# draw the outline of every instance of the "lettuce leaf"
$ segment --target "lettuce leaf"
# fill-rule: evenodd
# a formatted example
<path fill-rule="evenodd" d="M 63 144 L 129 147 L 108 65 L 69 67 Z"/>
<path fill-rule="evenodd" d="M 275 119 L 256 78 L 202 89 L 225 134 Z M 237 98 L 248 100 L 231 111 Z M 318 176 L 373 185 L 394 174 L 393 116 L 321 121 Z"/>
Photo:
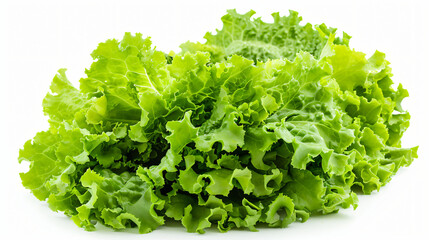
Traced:
<path fill-rule="evenodd" d="M 100 44 L 92 54 L 94 61 L 77 89 L 67 79 L 64 68 L 59 70 L 43 103 L 44 112 L 49 118 L 50 127 L 25 143 L 19 154 L 19 162 L 30 162 L 30 171 L 20 174 L 23 184 L 39 199 L 47 202 L 52 210 L 64 212 L 79 226 L 87 230 L 96 230 L 96 222 L 118 230 L 135 227 L 142 233 L 149 233 L 170 219 L 181 222 L 188 232 L 203 233 L 207 227 L 215 226 L 222 232 L 235 228 L 246 228 L 254 232 L 258 223 L 272 227 L 285 227 L 296 221 L 306 221 L 312 214 L 337 212 L 340 208 L 357 207 L 357 193 L 369 194 L 387 183 L 401 167 L 410 165 L 417 156 L 417 147 L 403 149 L 400 139 L 409 125 L 410 114 L 402 108 L 401 101 L 409 94 L 401 85 L 393 89 L 392 71 L 383 53 L 376 52 L 370 58 L 348 47 L 350 37 L 346 34 L 341 39 L 335 37 L 335 29 L 320 25 L 300 25 L 301 18 L 293 11 L 285 18 L 274 12 L 274 23 L 265 23 L 260 18 L 252 19 L 253 11 L 241 15 L 231 9 L 222 19 L 225 26 L 215 34 L 206 34 L 206 43 L 186 43 L 182 45 L 183 52 L 172 57 L 155 49 L 149 38 L 127 33 L 121 41 L 113 39 Z"/>
<path fill-rule="evenodd" d="M 222 61 L 233 55 L 239 55 L 255 61 L 261 61 L 265 62 L 269 59 L 277 59 L 286 58 L 290 60 L 294 59 L 297 53 L 304 51 L 309 53 L 318 58 L 330 35 L 336 32 L 336 28 L 330 28 L 323 24 L 312 26 L 309 22 L 303 26 L 299 23 L 303 20 L 296 11 L 289 10 L 289 16 L 282 16 L 277 12 L 272 14 L 273 19 L 273 23 L 267 23 L 261 20 L 261 18 L 251 19 L 256 12 L 252 10 L 244 14 L 237 13 L 235 9 L 231 9 L 227 14 L 222 17 L 223 27 L 214 34 L 207 32 L 205 36 L 206 44 L 199 43 L 187 42 L 181 45 L 182 52 L 192 52 L 201 51 L 210 53 L 214 62 Z M 351 37 L 344 32 L 343 38 L 336 38 L 334 43 L 347 46 Z"/>

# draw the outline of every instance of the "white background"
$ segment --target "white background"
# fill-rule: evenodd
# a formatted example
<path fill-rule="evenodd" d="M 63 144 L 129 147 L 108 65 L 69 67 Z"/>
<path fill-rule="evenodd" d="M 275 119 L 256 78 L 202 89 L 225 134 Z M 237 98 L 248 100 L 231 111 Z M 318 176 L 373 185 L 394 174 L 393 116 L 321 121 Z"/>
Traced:
<path fill-rule="evenodd" d="M 429 100 L 428 17 L 429 8 L 421 1 L 302 1 L 219 1 L 104 1 L 6 1 L 0 0 L 0 164 L 0 234 L 10 239 L 26 238 L 37 239 L 206 239 L 314 239 L 423 239 L 428 237 L 429 219 L 428 109 Z M 48 209 L 46 203 L 38 201 L 21 185 L 18 173 L 26 170 L 26 166 L 21 166 L 17 163 L 18 149 L 37 132 L 48 128 L 47 119 L 43 114 L 41 103 L 57 70 L 66 67 L 69 79 L 76 85 L 91 62 L 90 54 L 97 44 L 110 38 L 121 38 L 125 31 L 138 32 L 151 37 L 158 49 L 165 51 L 178 50 L 178 45 L 188 40 L 201 41 L 204 33 L 221 27 L 220 17 L 230 8 L 236 8 L 241 14 L 253 8 L 264 20 L 270 20 L 270 13 L 277 11 L 284 15 L 291 9 L 298 11 L 305 21 L 313 24 L 322 23 L 344 30 L 352 36 L 351 46 L 370 55 L 377 49 L 385 53 L 393 68 L 394 82 L 401 82 L 409 90 L 411 97 L 405 100 L 404 106 L 412 115 L 411 125 L 402 140 L 405 147 L 420 145 L 419 158 L 408 168 L 401 169 L 389 184 L 370 196 L 360 196 L 360 206 L 354 211 L 349 209 L 333 215 L 312 217 L 305 223 L 295 223 L 284 229 L 261 229 L 256 233 L 245 230 L 233 230 L 223 235 L 214 230 L 209 230 L 203 235 L 188 233 L 180 225 L 172 224 L 160 227 L 152 233 L 143 236 L 133 232 L 116 232 L 103 228 L 95 232 L 87 232 L 75 226 L 73 222 L 60 213 L 55 213 Z"/>

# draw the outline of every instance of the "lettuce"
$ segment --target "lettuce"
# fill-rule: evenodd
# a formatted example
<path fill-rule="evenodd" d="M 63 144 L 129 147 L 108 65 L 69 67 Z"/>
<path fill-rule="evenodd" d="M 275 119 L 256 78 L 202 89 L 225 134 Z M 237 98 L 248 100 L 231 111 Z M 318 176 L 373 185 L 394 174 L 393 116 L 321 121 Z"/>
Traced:
<path fill-rule="evenodd" d="M 387 183 L 400 167 L 407 166 L 417 157 L 417 148 L 401 148 L 401 138 L 409 124 L 410 114 L 401 107 L 401 102 L 409 93 L 400 85 L 394 90 L 391 70 L 384 54 L 376 51 L 370 58 L 348 47 L 350 36 L 335 38 L 335 29 L 324 26 L 299 25 L 301 19 L 293 10 L 286 18 L 273 13 L 274 23 L 266 23 L 259 19 L 251 19 L 253 11 L 241 15 L 231 10 L 222 19 L 225 26 L 215 34 L 206 33 L 206 43 L 184 43 L 180 54 L 172 56 L 156 50 L 149 38 L 127 33 L 121 41 L 113 39 L 100 44 L 92 54 L 94 61 L 77 89 L 68 81 L 64 69 L 59 69 L 43 102 L 44 113 L 49 117 L 50 128 L 27 141 L 19 153 L 19 162 L 30 162 L 30 171 L 20 174 L 23 184 L 39 199 L 47 202 L 52 210 L 64 212 L 80 227 L 94 231 L 96 222 L 115 229 L 137 227 L 140 233 L 149 233 L 169 219 L 181 222 L 188 231 L 202 233 L 214 224 L 222 233 L 233 228 L 246 228 L 254 232 L 258 223 L 273 227 L 285 227 L 295 221 L 306 221 L 312 214 L 337 212 L 340 208 L 357 207 L 357 193 L 369 194 Z"/>

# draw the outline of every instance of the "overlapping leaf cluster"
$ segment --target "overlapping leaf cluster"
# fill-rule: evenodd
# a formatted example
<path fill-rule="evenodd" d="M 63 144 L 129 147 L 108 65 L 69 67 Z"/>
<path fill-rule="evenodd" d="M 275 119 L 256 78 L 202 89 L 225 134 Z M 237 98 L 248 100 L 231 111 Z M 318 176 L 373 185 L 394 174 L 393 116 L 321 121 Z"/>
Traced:
<path fill-rule="evenodd" d="M 261 223 L 274 227 L 284 227 L 297 220 L 304 221 L 313 213 L 331 213 L 357 204 L 356 190 L 368 194 L 386 184 L 400 167 L 409 165 L 416 156 L 417 148 L 401 148 L 400 140 L 409 123 L 410 115 L 401 108 L 401 100 L 409 94 L 400 86 L 393 90 L 389 64 L 380 51 L 367 59 L 363 53 L 348 48 L 348 36 L 335 38 L 335 30 L 324 26 L 299 25 L 301 19 L 294 11 L 286 18 L 273 13 L 274 23 L 265 23 L 259 19 L 250 19 L 254 12 L 242 15 L 230 10 L 223 18 L 224 27 L 215 34 L 206 34 L 207 44 L 185 42 L 181 55 L 169 56 L 155 49 L 148 38 L 127 33 L 121 41 L 109 40 L 99 45 L 92 55 L 95 60 L 80 83 L 79 91 L 69 83 L 62 68 L 52 81 L 51 91 L 43 101 L 44 113 L 49 116 L 50 128 L 26 143 L 20 152 L 19 161 L 30 161 L 30 171 L 21 174 L 23 184 L 40 200 L 46 200 L 53 210 L 65 212 L 80 227 L 91 230 L 97 222 L 116 229 L 137 227 L 141 233 L 150 232 L 170 219 L 181 221 L 188 231 L 201 233 L 213 224 L 222 232 L 236 227 L 256 230 L 255 225 Z"/>

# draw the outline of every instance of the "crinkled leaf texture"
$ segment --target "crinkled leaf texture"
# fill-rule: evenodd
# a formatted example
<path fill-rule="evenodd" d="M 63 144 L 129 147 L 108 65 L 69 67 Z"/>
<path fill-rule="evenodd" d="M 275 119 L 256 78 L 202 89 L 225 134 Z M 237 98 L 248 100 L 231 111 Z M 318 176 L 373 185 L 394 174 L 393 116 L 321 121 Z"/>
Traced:
<path fill-rule="evenodd" d="M 252 10 L 244 14 L 237 13 L 235 9 L 228 10 L 228 14 L 222 17 L 223 27 L 214 34 L 207 32 L 205 36 L 206 44 L 199 43 L 187 42 L 181 45 L 183 52 L 191 52 L 202 51 L 211 53 L 212 61 L 216 62 L 225 60 L 228 56 L 239 55 L 255 61 L 261 61 L 265 62 L 270 59 L 275 59 L 286 58 L 290 60 L 294 59 L 297 53 L 304 51 L 311 53 L 316 58 L 318 58 L 330 35 L 335 33 L 337 29 L 328 27 L 324 24 L 316 25 L 314 29 L 310 22 L 303 26 L 299 23 L 303 20 L 296 11 L 289 10 L 289 16 L 280 16 L 278 12 L 272 14 L 273 19 L 273 23 L 267 23 L 261 20 L 261 18 L 251 19 L 256 12 Z M 351 37 L 347 34 L 343 32 L 343 38 L 336 38 L 334 43 L 348 46 L 349 41 Z"/>
<path fill-rule="evenodd" d="M 295 221 L 306 221 L 312 213 L 328 214 L 357 204 L 356 190 L 368 194 L 386 184 L 400 167 L 409 165 L 417 155 L 417 148 L 402 148 L 400 139 L 409 124 L 410 114 L 402 109 L 401 100 L 409 95 L 401 85 L 395 90 L 392 86 L 392 73 L 383 53 L 377 52 L 370 58 L 347 47 L 348 38 L 336 39 L 332 30 L 320 25 L 316 31 L 309 25 L 299 26 L 300 19 L 294 11 L 288 18 L 273 14 L 275 23 L 267 24 L 258 19 L 252 20 L 253 11 L 242 16 L 231 10 L 223 19 L 224 27 L 217 35 L 206 34 L 207 43 L 176 56 L 168 56 L 152 47 L 150 39 L 127 33 L 121 41 L 109 40 L 99 45 L 92 55 L 95 60 L 80 83 L 80 89 L 74 88 L 67 79 L 63 68 L 53 79 L 51 90 L 43 101 L 44 112 L 50 119 L 50 128 L 27 142 L 19 154 L 19 161 L 30 161 L 30 171 L 20 174 L 23 183 L 38 199 L 47 201 L 52 210 L 64 212 L 80 227 L 93 231 L 97 222 L 118 230 L 137 226 L 140 233 L 150 232 L 170 219 L 181 222 L 188 232 L 202 232 L 214 224 L 222 233 L 232 228 L 246 228 L 254 232 L 257 222 L 272 227 L 284 227 Z"/>

